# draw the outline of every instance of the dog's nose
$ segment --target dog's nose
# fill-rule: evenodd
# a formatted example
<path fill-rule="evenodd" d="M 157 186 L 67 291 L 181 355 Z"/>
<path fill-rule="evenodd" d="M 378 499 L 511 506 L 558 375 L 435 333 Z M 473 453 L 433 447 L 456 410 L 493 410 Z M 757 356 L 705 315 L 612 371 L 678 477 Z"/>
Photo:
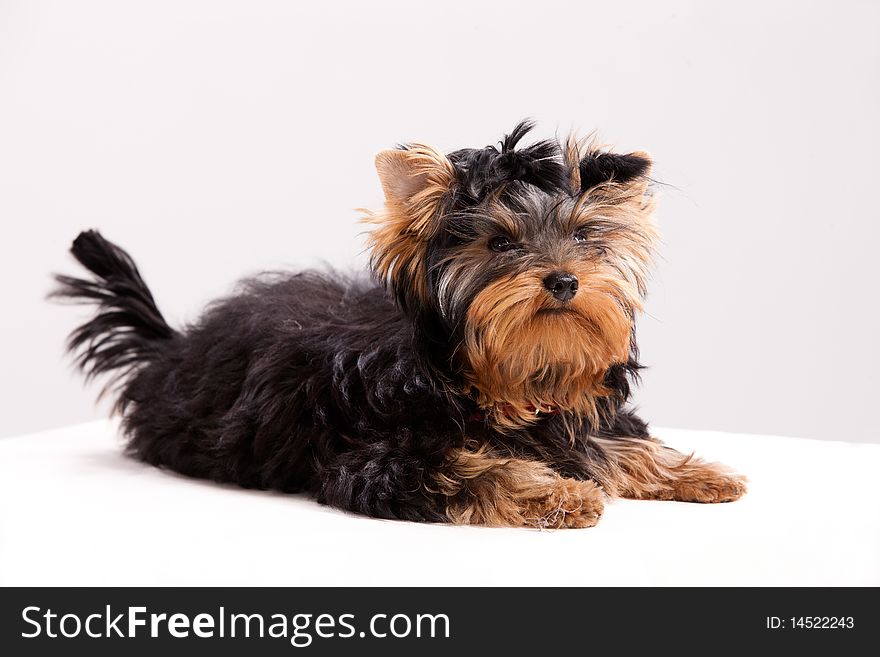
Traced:
<path fill-rule="evenodd" d="M 567 301 L 574 297 L 578 289 L 578 280 L 575 276 L 568 272 L 562 271 L 557 271 L 550 274 L 543 279 L 544 286 L 554 297 L 560 301 Z"/>

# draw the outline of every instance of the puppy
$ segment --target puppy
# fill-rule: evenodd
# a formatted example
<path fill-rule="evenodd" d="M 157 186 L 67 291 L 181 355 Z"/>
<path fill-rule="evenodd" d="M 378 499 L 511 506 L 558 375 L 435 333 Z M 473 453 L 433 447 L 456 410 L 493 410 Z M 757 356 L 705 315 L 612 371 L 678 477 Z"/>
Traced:
<path fill-rule="evenodd" d="M 372 275 L 358 278 L 316 271 L 258 277 L 243 283 L 237 294 L 213 303 L 196 324 L 177 331 L 166 323 L 129 254 L 91 230 L 77 236 L 71 253 L 92 275 L 88 280 L 57 275 L 56 298 L 96 304 L 96 316 L 73 332 L 67 345 L 88 377 L 110 373 L 131 455 L 145 462 L 191 476 L 253 488 L 308 492 L 323 504 L 376 517 L 420 521 L 548 528 L 595 526 L 606 496 L 698 502 L 729 502 L 744 494 L 743 477 L 661 445 L 626 404 L 639 369 L 634 320 L 641 307 L 657 233 L 652 221 L 651 160 L 646 153 L 614 154 L 581 139 L 549 140 L 518 147 L 533 125 L 523 121 L 497 145 L 443 154 L 424 144 L 411 144 L 378 153 L 376 165 L 385 197 L 384 209 L 369 214 Z"/>

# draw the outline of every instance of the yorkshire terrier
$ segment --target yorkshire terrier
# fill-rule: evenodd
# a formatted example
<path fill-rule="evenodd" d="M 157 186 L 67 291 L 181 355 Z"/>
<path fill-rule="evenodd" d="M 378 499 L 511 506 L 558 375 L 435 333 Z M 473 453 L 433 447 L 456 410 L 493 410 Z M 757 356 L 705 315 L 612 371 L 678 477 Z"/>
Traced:
<path fill-rule="evenodd" d="M 745 492 L 744 479 L 725 468 L 663 446 L 626 404 L 640 368 L 633 321 L 642 304 L 657 232 L 653 222 L 652 161 L 644 151 L 617 155 L 585 139 L 547 140 L 517 148 L 533 124 L 523 121 L 496 146 L 443 153 L 418 142 L 378 153 L 375 161 L 385 198 L 384 208 L 363 218 L 374 226 L 369 238 L 372 276 L 354 277 L 318 271 L 262 276 L 243 282 L 235 295 L 212 303 L 198 322 L 177 331 L 167 324 L 129 255 L 94 231 L 80 233 L 70 251 L 94 276 L 88 280 L 58 275 L 54 297 L 97 305 L 97 315 L 71 333 L 67 346 L 88 378 L 110 372 L 129 452 L 142 461 L 186 475 L 253 488 L 308 493 L 324 504 L 380 518 L 536 528 L 591 527 L 600 519 L 606 497 L 714 503 L 736 500 Z"/>

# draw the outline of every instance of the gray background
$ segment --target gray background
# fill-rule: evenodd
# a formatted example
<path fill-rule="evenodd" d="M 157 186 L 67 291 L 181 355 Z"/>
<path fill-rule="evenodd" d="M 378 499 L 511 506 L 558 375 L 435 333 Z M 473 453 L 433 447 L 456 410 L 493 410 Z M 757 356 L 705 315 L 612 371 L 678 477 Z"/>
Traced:
<path fill-rule="evenodd" d="M 490 144 L 524 115 L 539 119 L 541 136 L 593 128 L 617 148 L 650 150 L 665 188 L 658 212 L 665 243 L 639 336 L 648 370 L 637 398 L 646 416 L 659 425 L 880 442 L 873 416 L 878 390 L 878 205 L 876 197 L 880 135 L 880 2 L 439 2 L 52 2 L 0 1 L 0 198 L 2 286 L 0 436 L 84 421 L 107 413 L 61 355 L 63 338 L 84 314 L 44 303 L 49 271 L 76 271 L 64 250 L 80 228 L 96 227 L 132 251 L 164 312 L 174 325 L 194 318 L 206 301 L 228 290 L 237 277 L 266 268 L 316 265 L 363 266 L 363 239 L 352 208 L 380 204 L 381 192 L 371 165 L 374 152 L 404 140 L 423 140 L 444 149 Z"/>

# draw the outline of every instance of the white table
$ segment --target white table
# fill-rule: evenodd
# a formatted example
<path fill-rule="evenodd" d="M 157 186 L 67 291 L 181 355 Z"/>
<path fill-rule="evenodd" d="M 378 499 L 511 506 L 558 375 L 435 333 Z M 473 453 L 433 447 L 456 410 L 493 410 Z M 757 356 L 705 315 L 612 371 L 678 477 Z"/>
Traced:
<path fill-rule="evenodd" d="M 115 422 L 101 421 L 31 435 L 0 439 L 0 585 L 764 585 L 880 585 L 880 445 L 655 428 L 654 433 L 669 444 L 736 467 L 750 478 L 749 494 L 736 503 L 717 505 L 628 501 L 610 502 L 598 528 L 551 531 L 445 526 L 374 520 L 323 507 L 306 497 L 237 489 L 169 474 L 123 457 Z"/>

